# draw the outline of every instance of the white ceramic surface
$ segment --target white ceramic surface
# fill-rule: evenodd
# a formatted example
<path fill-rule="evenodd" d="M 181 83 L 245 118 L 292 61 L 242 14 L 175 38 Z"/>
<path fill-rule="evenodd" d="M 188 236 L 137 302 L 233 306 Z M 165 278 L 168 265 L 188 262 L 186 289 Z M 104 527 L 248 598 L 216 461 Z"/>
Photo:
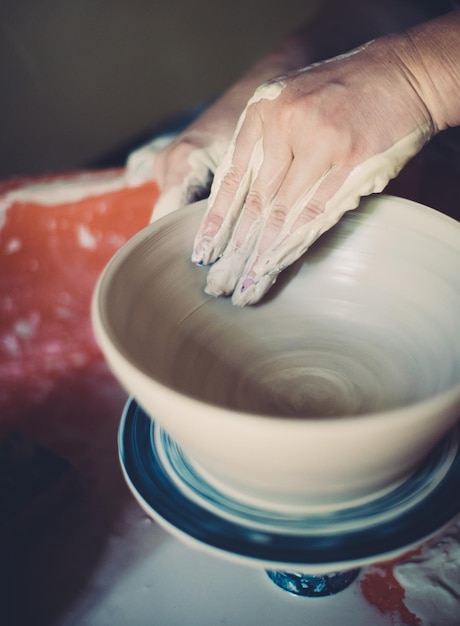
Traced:
<path fill-rule="evenodd" d="M 367 199 L 313 246 L 299 262 L 287 269 L 260 305 L 240 309 L 224 298 L 215 299 L 203 293 L 207 269 L 196 267 L 189 261 L 192 243 L 204 209 L 203 202 L 162 219 L 141 231 L 116 254 L 102 275 L 94 295 L 92 315 L 96 336 L 109 364 L 122 384 L 186 452 L 209 482 L 225 492 L 272 509 L 334 508 L 374 496 L 402 481 L 455 422 L 460 413 L 460 224 L 431 209 L 399 198 L 381 196 Z"/>

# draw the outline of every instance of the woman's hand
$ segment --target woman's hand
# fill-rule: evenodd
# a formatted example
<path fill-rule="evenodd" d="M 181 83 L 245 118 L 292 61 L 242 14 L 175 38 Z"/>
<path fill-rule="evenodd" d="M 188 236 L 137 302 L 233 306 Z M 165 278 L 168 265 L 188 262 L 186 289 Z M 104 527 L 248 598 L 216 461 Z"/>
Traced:
<path fill-rule="evenodd" d="M 210 130 L 206 122 L 207 115 L 205 113 L 181 133 L 174 137 L 162 136 L 137 150 L 130 155 L 127 165 L 127 178 L 129 184 L 138 184 L 146 180 L 155 180 L 161 190 L 151 217 L 152 222 L 195 201 L 208 196 L 212 180 L 217 166 L 229 145 L 236 122 L 230 125 L 224 113 L 219 129 L 215 123 Z"/>
<path fill-rule="evenodd" d="M 257 90 L 242 114 L 231 145 L 216 172 L 206 215 L 195 241 L 193 260 L 200 265 L 214 263 L 209 272 L 206 291 L 214 295 L 233 294 L 233 302 L 239 306 L 257 302 L 275 281 L 279 272 L 298 258 L 326 230 L 336 223 L 345 211 L 356 208 L 362 196 L 381 191 L 386 185 L 438 130 L 407 66 L 393 50 L 388 40 L 370 43 L 348 54 L 307 68 L 265 84 Z"/>
<path fill-rule="evenodd" d="M 155 141 L 134 153 L 127 164 L 132 180 L 145 177 L 154 178 L 160 188 L 160 195 L 153 212 L 152 221 L 186 206 L 196 200 L 207 197 L 217 166 L 221 161 L 229 146 L 239 118 L 255 88 L 269 78 L 279 73 L 296 67 L 302 55 L 296 42 L 282 45 L 256 63 L 242 78 L 233 85 L 182 132 L 164 146 L 163 140 Z"/>
<path fill-rule="evenodd" d="M 134 182 L 146 179 L 154 179 L 160 187 L 160 195 L 153 212 L 152 221 L 186 206 L 192 202 L 207 196 L 218 164 L 220 163 L 229 146 L 239 118 L 256 87 L 275 75 L 292 70 L 305 62 L 304 38 L 297 36 L 289 36 L 270 52 L 258 61 L 232 86 L 176 137 L 171 140 L 156 140 L 133 153 L 128 162 L 129 179 Z"/>

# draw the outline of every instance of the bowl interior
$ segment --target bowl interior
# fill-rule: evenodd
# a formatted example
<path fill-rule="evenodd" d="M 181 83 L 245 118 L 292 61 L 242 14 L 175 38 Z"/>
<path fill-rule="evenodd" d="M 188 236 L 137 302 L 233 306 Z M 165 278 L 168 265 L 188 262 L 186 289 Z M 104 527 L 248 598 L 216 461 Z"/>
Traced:
<path fill-rule="evenodd" d="M 193 239 L 206 206 L 203 201 L 162 219 L 139 232 L 111 261 L 102 279 L 99 300 L 99 312 L 104 330 L 119 353 L 142 372 L 165 386 L 204 402 L 243 412 L 290 417 L 319 417 L 356 415 L 402 407 L 445 391 L 460 382 L 460 225 L 444 215 L 415 203 L 387 196 L 377 196 L 364 200 L 358 209 L 347 214 L 333 229 L 321 237 L 299 261 L 285 271 L 259 306 L 236 308 L 228 298 L 214 298 L 204 293 L 207 269 L 194 266 L 190 260 Z"/>

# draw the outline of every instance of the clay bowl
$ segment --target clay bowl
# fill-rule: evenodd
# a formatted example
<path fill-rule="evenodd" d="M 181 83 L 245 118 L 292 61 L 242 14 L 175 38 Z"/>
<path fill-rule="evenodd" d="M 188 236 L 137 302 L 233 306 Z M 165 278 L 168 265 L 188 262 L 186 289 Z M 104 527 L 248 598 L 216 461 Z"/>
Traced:
<path fill-rule="evenodd" d="M 189 259 L 193 240 L 205 207 L 203 201 L 157 221 L 134 236 L 112 259 L 100 279 L 94 295 L 92 314 L 96 337 L 112 371 L 124 387 L 182 449 L 204 478 L 221 490 L 251 504 L 283 511 L 347 506 L 377 497 L 404 481 L 439 440 L 454 426 L 460 413 L 460 224 L 429 208 L 396 197 L 378 196 L 367 199 L 313 245 L 305 256 L 282 274 L 261 305 L 238 309 L 226 298 L 214 298 L 203 293 L 207 270 L 193 265 Z"/>

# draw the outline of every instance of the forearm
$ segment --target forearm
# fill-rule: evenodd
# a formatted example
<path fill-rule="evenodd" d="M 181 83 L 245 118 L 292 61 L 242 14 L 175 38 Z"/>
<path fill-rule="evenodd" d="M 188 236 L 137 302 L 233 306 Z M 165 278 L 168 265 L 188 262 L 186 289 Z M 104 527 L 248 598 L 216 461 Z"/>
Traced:
<path fill-rule="evenodd" d="M 381 40 L 384 47 L 388 38 L 392 38 L 391 47 L 400 54 L 401 60 L 413 72 L 417 82 L 424 86 L 420 95 L 433 116 L 436 130 L 459 124 L 460 54 L 460 12 L 453 12 L 429 21 L 423 20 L 423 13 L 416 11 L 399 18 L 394 7 L 384 5 L 385 19 L 380 20 L 371 10 L 373 6 L 357 1 L 334 7 L 333 17 L 327 12 L 320 12 L 306 21 L 297 31 L 289 35 L 258 61 L 208 109 L 200 120 L 200 126 L 204 122 L 209 129 L 222 125 L 224 111 L 229 128 L 234 124 L 257 87 L 274 77 L 287 73 L 348 51 L 372 39 Z M 419 74 L 426 74 L 426 78 L 417 79 Z M 387 35 L 392 31 L 398 34 Z"/>
<path fill-rule="evenodd" d="M 444 130 L 449 127 L 460 125 L 460 11 L 455 11 L 441 17 L 410 29 L 398 35 L 392 36 L 391 49 L 402 63 L 407 73 L 408 79 L 429 111 L 436 131 Z"/>

